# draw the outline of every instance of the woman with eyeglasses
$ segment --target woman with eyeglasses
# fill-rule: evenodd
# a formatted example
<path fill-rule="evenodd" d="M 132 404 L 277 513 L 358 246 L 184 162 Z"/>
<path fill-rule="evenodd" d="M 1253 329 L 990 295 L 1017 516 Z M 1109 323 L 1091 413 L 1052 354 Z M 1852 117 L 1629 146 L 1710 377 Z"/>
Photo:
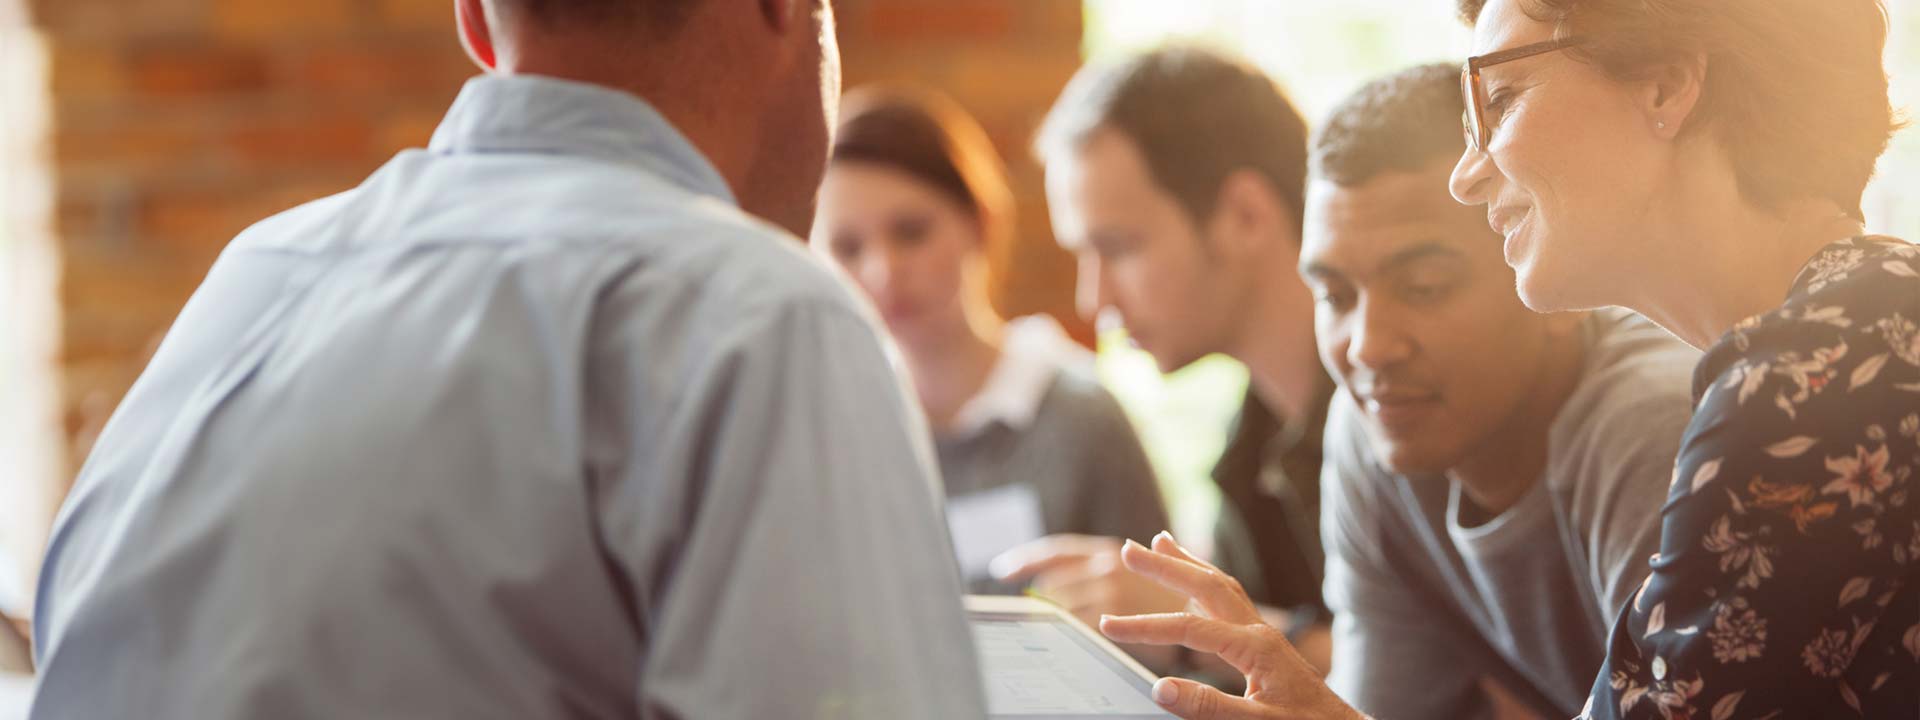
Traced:
<path fill-rule="evenodd" d="M 1462 203 L 1486 206 L 1527 305 L 1541 312 L 1624 305 L 1707 352 L 1695 374 L 1696 413 L 1682 443 L 1651 574 L 1615 620 L 1608 652 L 1583 713 L 1584 718 L 1920 718 L 1920 571 L 1920 349 L 1920 247 L 1865 232 L 1860 197 L 1894 128 L 1882 58 L 1888 19 L 1877 0 L 1460 0 L 1479 53 L 1462 68 L 1467 148 L 1450 181 Z M 1122 641 L 1176 643 L 1218 654 L 1248 674 L 1249 694 L 1238 699 L 1172 679 L 1156 685 L 1156 699 L 1185 718 L 1353 717 L 1358 714 L 1319 684 L 1277 632 L 1259 624 L 1232 583 L 1164 537 L 1122 554 L 1129 566 L 1193 596 L 1200 613 L 1106 620 L 1103 630 Z"/>

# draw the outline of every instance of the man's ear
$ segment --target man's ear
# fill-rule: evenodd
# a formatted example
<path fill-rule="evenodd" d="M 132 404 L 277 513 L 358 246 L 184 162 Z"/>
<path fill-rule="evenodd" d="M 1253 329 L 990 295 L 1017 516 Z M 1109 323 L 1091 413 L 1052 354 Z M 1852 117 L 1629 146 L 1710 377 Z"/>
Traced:
<path fill-rule="evenodd" d="M 462 43 L 470 58 L 486 72 L 497 71 L 497 56 L 493 40 L 493 29 L 489 21 L 483 0 L 454 0 L 457 26 Z"/>
<path fill-rule="evenodd" d="M 1298 223 L 1294 216 L 1294 211 L 1283 202 L 1275 186 L 1259 171 L 1243 168 L 1232 173 L 1221 183 L 1211 221 L 1214 234 L 1224 246 L 1218 249 L 1234 258 L 1249 257 L 1264 251 L 1267 244 L 1278 238 L 1287 243 L 1290 251 L 1297 252 L 1299 244 Z"/>

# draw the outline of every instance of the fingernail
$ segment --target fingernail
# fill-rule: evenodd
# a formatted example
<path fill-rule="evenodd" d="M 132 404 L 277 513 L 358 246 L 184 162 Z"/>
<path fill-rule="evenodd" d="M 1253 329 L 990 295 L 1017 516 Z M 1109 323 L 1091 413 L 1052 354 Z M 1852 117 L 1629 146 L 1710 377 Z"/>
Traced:
<path fill-rule="evenodd" d="M 1170 532 L 1170 531 L 1163 530 L 1155 536 L 1155 541 L 1162 539 L 1172 542 L 1174 539 Z"/>
<path fill-rule="evenodd" d="M 1145 546 L 1132 539 L 1127 539 L 1124 544 L 1126 546 L 1138 548 L 1145 550 L 1146 548 Z"/>
<path fill-rule="evenodd" d="M 1161 706 L 1171 707 L 1178 701 L 1178 688 L 1171 679 L 1164 678 L 1157 681 L 1152 688 L 1152 699 Z"/>
<path fill-rule="evenodd" d="M 1000 556 L 995 558 L 989 562 L 987 569 L 989 574 L 997 580 L 1006 581 L 1011 571 L 1016 567 L 1011 560 L 1005 560 L 1005 556 Z"/>

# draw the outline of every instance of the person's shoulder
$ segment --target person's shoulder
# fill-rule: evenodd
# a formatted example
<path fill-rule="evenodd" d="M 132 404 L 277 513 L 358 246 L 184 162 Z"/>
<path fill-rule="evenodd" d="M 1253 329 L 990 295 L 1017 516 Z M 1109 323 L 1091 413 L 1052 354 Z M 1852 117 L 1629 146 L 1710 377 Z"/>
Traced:
<path fill-rule="evenodd" d="M 1783 305 L 1743 321 L 1719 339 L 1708 352 L 1696 382 L 1704 396 L 1700 405 L 1723 424 L 1755 402 L 1779 409 L 1774 423 L 1742 423 L 1737 427 L 1757 433 L 1796 419 L 1804 405 L 1817 402 L 1832 422 L 1849 415 L 1874 414 L 1920 390 L 1920 383 L 1911 382 L 1920 369 L 1920 248 L 1890 237 L 1861 237 L 1827 246 L 1807 264 Z M 1881 385 L 1901 392 L 1896 394 L 1856 392 Z"/>
<path fill-rule="evenodd" d="M 1081 366 L 1060 365 L 1052 368 L 1052 376 L 1045 393 L 1047 407 L 1059 407 L 1071 416 L 1103 415 L 1121 410 L 1117 400 L 1100 382 L 1096 373 L 1089 368 Z"/>
<path fill-rule="evenodd" d="M 326 234 L 345 217 L 347 209 L 361 193 L 359 187 L 309 201 L 259 220 L 239 233 L 227 247 L 227 252 L 268 251 L 299 251 L 311 245 L 306 240 Z"/>
<path fill-rule="evenodd" d="M 768 325 L 816 320 L 856 324 L 863 333 L 879 327 L 872 309 L 852 291 L 848 282 L 835 270 L 806 251 L 802 242 L 781 230 L 751 219 L 717 223 L 682 239 L 679 247 L 666 251 L 648 249 L 640 259 L 622 256 L 632 267 L 617 278 L 602 298 L 602 305 L 649 304 L 676 312 L 698 325 L 733 330 L 733 334 L 751 334 L 765 331 Z"/>
<path fill-rule="evenodd" d="M 1063 423 L 1108 418 L 1124 414 L 1121 406 L 1101 382 L 1097 373 L 1093 353 L 1068 334 L 1062 325 L 1050 315 L 1038 314 L 1008 319 L 1002 332 L 1001 359 L 995 369 L 995 375 L 1004 373 L 1036 381 L 1034 391 L 1039 397 L 1038 412 Z"/>
<path fill-rule="evenodd" d="M 1575 395 L 1587 395 L 1596 403 L 1613 404 L 1651 397 L 1688 402 L 1690 397 L 1689 380 L 1701 356 L 1700 352 L 1661 327 L 1639 315 L 1622 309 L 1610 308 L 1592 312 L 1586 322 L 1591 335 L 1580 383 Z"/>
<path fill-rule="evenodd" d="M 1092 436 L 1102 436 L 1120 432 L 1134 433 L 1131 421 L 1117 398 L 1102 384 L 1090 366 L 1064 364 L 1054 366 L 1039 406 L 1037 421 L 1049 423 L 1067 431 Z"/>
<path fill-rule="evenodd" d="M 1592 312 L 1587 321 L 1591 339 L 1581 379 L 1555 418 L 1552 445 L 1558 464 L 1590 468 L 1578 458 L 1601 459 L 1609 466 L 1621 468 L 1670 465 L 1679 447 L 1693 409 L 1691 379 L 1701 353 L 1657 325 L 1636 314 L 1615 308 Z M 1564 486 L 1586 479 L 1592 472 L 1556 473 L 1553 481 Z M 1664 483 L 1665 475 L 1654 478 Z"/>
<path fill-rule="evenodd" d="M 1796 279 L 1790 295 L 1780 307 L 1742 321 L 1716 343 L 1713 354 L 1765 354 L 1798 337 L 1847 335 L 1848 331 L 1871 334 L 1920 316 L 1920 247 L 1892 238 L 1869 236 L 1829 245 L 1811 259 Z"/>
<path fill-rule="evenodd" d="M 644 280 L 680 283 L 705 289 L 712 298 L 744 302 L 816 301 L 841 309 L 851 309 L 841 277 L 807 251 L 805 240 L 721 198 L 695 192 L 662 180 L 644 169 L 579 163 L 562 174 L 582 183 L 582 193 L 542 194 L 528 199 L 534 208 L 550 208 L 574 219 L 565 226 L 553 229 L 567 245 L 585 252 L 628 258 L 646 268 Z"/>
<path fill-rule="evenodd" d="M 567 245 L 622 267 L 607 294 L 607 300 L 656 299 L 670 301 L 685 311 L 742 319 L 766 312 L 821 312 L 871 321 L 871 310 L 852 293 L 847 278 L 808 251 L 804 240 L 731 204 L 714 198 L 688 194 L 661 205 L 613 209 L 617 223 L 644 230 L 576 237 Z"/>
<path fill-rule="evenodd" d="M 1783 305 L 1745 320 L 1726 333 L 1709 350 L 1698 381 L 1704 390 L 1713 385 L 1741 385 L 1742 396 L 1750 396 L 1773 370 L 1790 366 L 1796 373 L 1809 376 L 1810 390 L 1819 390 L 1831 379 L 1830 370 L 1883 354 L 1897 357 L 1910 365 L 1920 365 L 1920 327 L 1920 246 L 1885 237 L 1862 237 L 1829 245 L 1808 262 Z"/>
<path fill-rule="evenodd" d="M 707 230 L 689 239 L 683 251 L 691 271 L 677 275 L 681 281 L 700 283 L 740 306 L 798 304 L 833 312 L 865 316 L 866 308 L 851 291 L 845 276 L 808 251 L 804 240 L 744 212 L 736 212 L 707 224 Z"/>
<path fill-rule="evenodd" d="M 1639 315 L 1621 309 L 1604 309 L 1592 312 L 1586 322 L 1590 336 L 1581 379 L 1561 412 L 1590 416 L 1609 417 L 1662 407 L 1684 411 L 1691 406 L 1690 380 L 1701 353 L 1664 329 Z"/>
<path fill-rule="evenodd" d="M 1920 247 L 1899 239 L 1883 236 L 1864 236 L 1828 245 L 1811 258 L 1796 279 L 1789 300 L 1781 309 L 1754 318 L 1745 324 L 1782 323 L 1803 320 L 1806 309 L 1844 307 L 1852 313 L 1884 314 L 1903 311 L 1910 313 L 1920 305 L 1920 295 L 1912 291 L 1920 287 Z"/>

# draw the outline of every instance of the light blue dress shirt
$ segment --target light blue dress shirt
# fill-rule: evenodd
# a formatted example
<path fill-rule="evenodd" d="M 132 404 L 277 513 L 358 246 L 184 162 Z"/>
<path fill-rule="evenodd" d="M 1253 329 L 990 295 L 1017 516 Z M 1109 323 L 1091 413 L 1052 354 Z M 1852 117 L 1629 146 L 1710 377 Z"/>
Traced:
<path fill-rule="evenodd" d="M 865 309 L 790 236 L 742 213 L 716 170 L 657 111 L 631 95 L 555 79 L 477 78 L 466 87 L 426 151 L 403 152 L 359 188 L 279 215 L 243 233 L 222 255 L 103 434 L 58 522 L 37 597 L 40 679 L 34 720 L 297 718 L 982 718 L 983 700 L 953 562 L 936 506 L 930 452 Z"/>

